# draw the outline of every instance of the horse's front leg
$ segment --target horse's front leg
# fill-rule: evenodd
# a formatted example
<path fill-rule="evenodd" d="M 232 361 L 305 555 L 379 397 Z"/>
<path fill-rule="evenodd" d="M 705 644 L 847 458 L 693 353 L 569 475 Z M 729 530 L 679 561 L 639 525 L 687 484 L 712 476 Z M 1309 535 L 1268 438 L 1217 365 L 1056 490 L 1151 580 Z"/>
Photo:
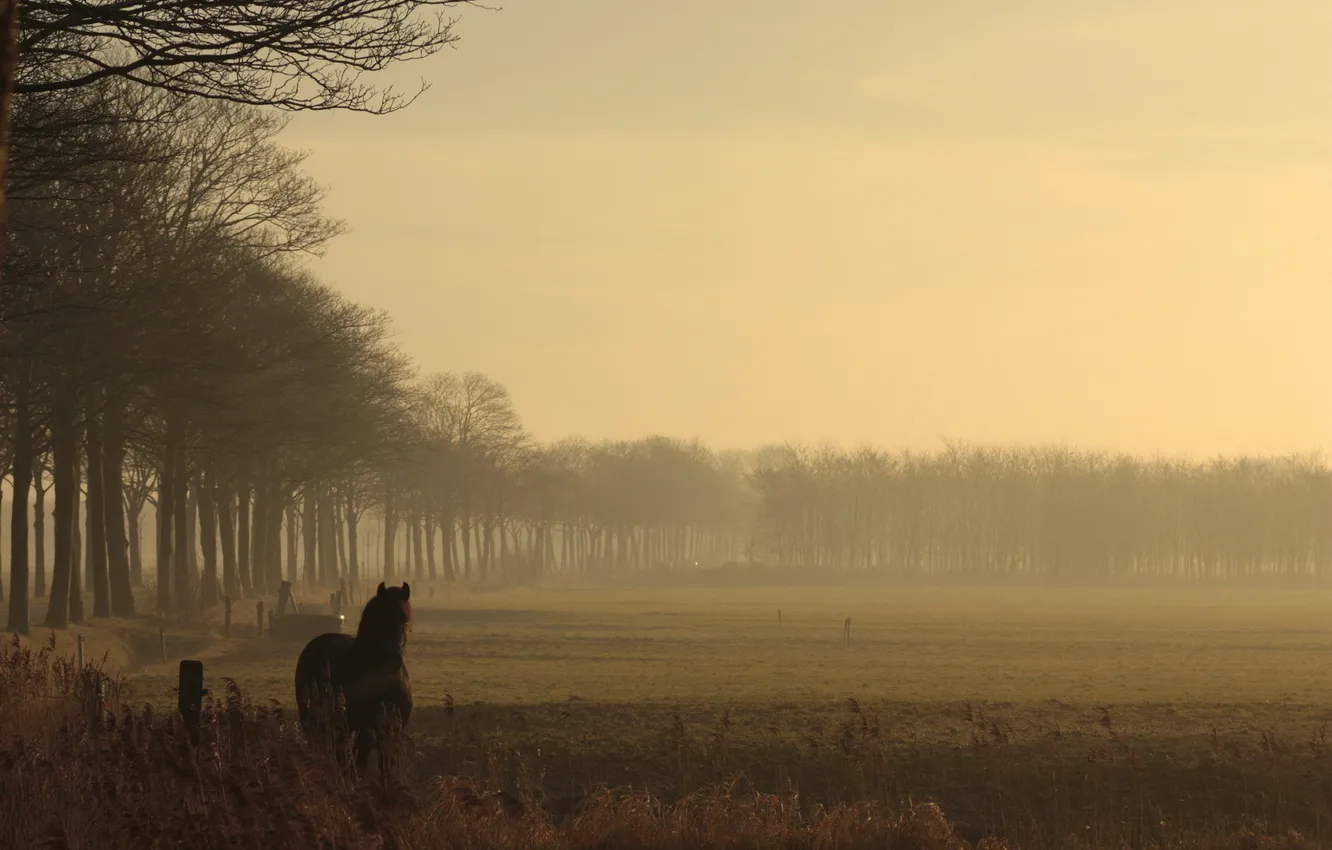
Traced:
<path fill-rule="evenodd" d="M 361 728 L 354 733 L 353 750 L 357 775 L 363 779 L 367 778 L 367 768 L 371 752 L 379 748 L 377 737 L 371 728 Z"/>

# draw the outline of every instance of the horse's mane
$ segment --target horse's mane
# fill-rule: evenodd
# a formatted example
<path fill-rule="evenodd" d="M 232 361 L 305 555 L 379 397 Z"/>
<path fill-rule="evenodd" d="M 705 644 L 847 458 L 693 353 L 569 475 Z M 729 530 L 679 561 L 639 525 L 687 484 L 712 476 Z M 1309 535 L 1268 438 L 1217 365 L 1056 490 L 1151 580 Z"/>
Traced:
<path fill-rule="evenodd" d="M 409 585 L 405 582 L 401 587 L 387 588 L 384 583 L 380 584 L 377 593 L 365 603 L 357 629 L 356 640 L 361 641 L 370 641 L 394 639 L 400 644 L 405 644 L 407 633 L 411 632 L 413 619 Z M 390 629 L 395 630 L 397 635 L 386 634 Z"/>

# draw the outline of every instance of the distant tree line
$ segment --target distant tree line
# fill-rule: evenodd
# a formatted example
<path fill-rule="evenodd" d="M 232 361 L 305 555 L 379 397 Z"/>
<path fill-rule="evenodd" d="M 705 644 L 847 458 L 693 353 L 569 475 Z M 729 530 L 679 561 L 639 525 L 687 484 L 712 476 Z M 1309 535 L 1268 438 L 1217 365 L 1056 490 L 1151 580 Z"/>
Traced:
<path fill-rule="evenodd" d="M 781 564 L 897 574 L 906 577 L 1018 577 L 1079 580 L 1151 578 L 1193 581 L 1269 578 L 1292 579 L 1328 578 L 1332 563 L 1332 472 L 1317 458 L 1223 458 L 1204 464 L 1056 449 L 950 447 L 935 454 L 889 453 L 868 449 L 852 452 L 787 448 L 766 451 L 754 465 L 751 478 L 758 504 L 755 528 L 766 556 Z"/>

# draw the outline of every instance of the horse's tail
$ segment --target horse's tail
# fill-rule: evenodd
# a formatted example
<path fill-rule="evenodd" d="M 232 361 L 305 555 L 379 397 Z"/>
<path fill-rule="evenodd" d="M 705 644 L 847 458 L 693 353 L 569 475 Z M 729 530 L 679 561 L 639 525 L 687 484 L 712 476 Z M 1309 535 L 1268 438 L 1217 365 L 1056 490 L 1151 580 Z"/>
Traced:
<path fill-rule="evenodd" d="M 313 638 L 304 648 L 298 658 L 295 674 L 295 687 L 299 721 L 307 741 L 311 741 L 311 734 L 321 714 L 328 711 L 336 711 L 336 706 L 330 700 L 336 698 L 340 685 L 336 671 L 340 657 L 345 654 L 352 641 L 351 636 L 335 633 L 330 633 Z"/>

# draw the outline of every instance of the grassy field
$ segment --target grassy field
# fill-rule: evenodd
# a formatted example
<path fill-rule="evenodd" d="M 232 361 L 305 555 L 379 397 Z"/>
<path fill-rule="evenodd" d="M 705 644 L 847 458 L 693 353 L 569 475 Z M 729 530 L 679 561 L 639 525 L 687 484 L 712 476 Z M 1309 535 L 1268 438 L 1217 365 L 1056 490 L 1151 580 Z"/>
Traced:
<path fill-rule="evenodd" d="M 1061 836 L 1245 821 L 1332 838 L 1332 769 L 1326 738 L 1332 711 L 1332 594 L 1320 591 L 931 589 L 669 590 L 545 589 L 431 596 L 419 588 L 409 657 L 418 709 L 413 723 L 423 772 L 468 775 L 492 787 L 522 791 L 555 812 L 570 810 L 599 785 L 642 787 L 669 799 L 732 781 L 742 790 L 797 791 L 809 802 L 934 799 L 969 833 Z M 213 689 L 231 676 L 252 699 L 291 703 L 291 676 L 299 646 L 240 636 L 197 649 Z M 175 663 L 141 668 L 131 677 L 137 700 L 170 702 Z M 846 617 L 851 617 L 851 646 L 841 643 Z"/>

